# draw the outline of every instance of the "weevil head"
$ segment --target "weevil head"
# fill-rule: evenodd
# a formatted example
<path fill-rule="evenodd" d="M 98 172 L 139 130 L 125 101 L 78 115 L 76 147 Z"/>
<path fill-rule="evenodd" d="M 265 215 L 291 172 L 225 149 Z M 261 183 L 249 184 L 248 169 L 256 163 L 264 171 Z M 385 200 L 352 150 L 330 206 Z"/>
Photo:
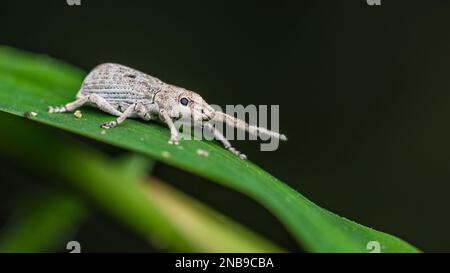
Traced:
<path fill-rule="evenodd" d="M 159 106 L 163 105 L 165 109 L 173 119 L 191 119 L 195 122 L 201 122 L 210 120 L 214 117 L 215 111 L 209 104 L 205 102 L 201 96 L 194 92 L 180 87 L 173 86 L 169 86 L 170 89 L 163 93 L 166 94 L 159 94 L 163 92 L 159 92 L 155 99 Z"/>

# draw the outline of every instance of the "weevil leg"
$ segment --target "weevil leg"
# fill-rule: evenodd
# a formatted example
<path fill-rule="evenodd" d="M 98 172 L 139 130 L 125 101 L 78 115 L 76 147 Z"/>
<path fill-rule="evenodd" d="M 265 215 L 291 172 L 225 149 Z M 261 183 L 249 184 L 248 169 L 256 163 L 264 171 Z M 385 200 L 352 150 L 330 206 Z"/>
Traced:
<path fill-rule="evenodd" d="M 115 127 L 119 125 L 126 119 L 134 114 L 136 114 L 141 118 L 145 120 L 150 120 L 150 118 L 147 113 L 144 105 L 140 102 L 136 102 L 132 104 L 122 113 L 119 112 L 120 114 L 118 118 L 112 121 L 106 122 L 101 124 L 101 127 L 107 129 Z"/>
<path fill-rule="evenodd" d="M 157 115 L 150 113 L 149 113 L 147 109 L 143 103 L 138 103 L 135 110 L 138 117 L 146 121 L 155 120 L 157 119 Z"/>
<path fill-rule="evenodd" d="M 173 122 L 173 121 L 169 115 L 165 110 L 161 110 L 160 113 L 161 116 L 163 120 L 168 126 L 170 130 L 171 136 L 168 142 L 171 144 L 177 145 L 179 144 L 178 139 L 178 131 L 176 127 Z"/>
<path fill-rule="evenodd" d="M 86 96 L 87 97 L 82 97 L 72 102 L 68 103 L 63 106 L 49 106 L 48 108 L 48 112 L 51 113 L 61 113 L 65 112 L 72 111 L 82 106 L 88 102 L 88 97 Z"/>
<path fill-rule="evenodd" d="M 205 127 L 213 134 L 216 140 L 220 141 L 225 148 L 237 156 L 244 160 L 247 158 L 246 155 L 237 150 L 233 147 L 232 147 L 230 143 L 220 131 L 215 128 L 215 127 L 208 123 L 207 123 L 203 126 Z"/>
<path fill-rule="evenodd" d="M 53 113 L 60 113 L 73 111 L 78 108 L 88 103 L 93 104 L 99 109 L 105 112 L 115 115 L 120 116 L 122 113 L 119 111 L 107 101 L 103 98 L 101 96 L 94 94 L 90 94 L 92 95 L 84 96 L 72 102 L 68 103 L 61 107 L 55 107 L 51 106 L 48 108 L 48 112 Z"/>

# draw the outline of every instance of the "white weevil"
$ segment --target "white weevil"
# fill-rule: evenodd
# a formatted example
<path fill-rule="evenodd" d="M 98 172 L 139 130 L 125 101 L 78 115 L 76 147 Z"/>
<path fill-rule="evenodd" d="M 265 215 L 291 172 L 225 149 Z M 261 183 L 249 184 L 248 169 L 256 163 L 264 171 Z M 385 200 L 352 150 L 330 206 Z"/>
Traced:
<path fill-rule="evenodd" d="M 131 68 L 119 64 L 105 63 L 94 68 L 85 78 L 77 95 L 75 101 L 68 103 L 61 107 L 49 107 L 48 112 L 53 113 L 60 113 L 74 110 L 86 104 L 118 117 L 116 120 L 100 124 L 104 128 L 111 128 L 120 124 L 127 118 L 140 118 L 147 121 L 154 120 L 159 120 L 168 125 L 171 134 L 169 143 L 178 145 L 178 131 L 173 121 L 182 118 L 191 118 L 196 124 L 200 124 L 210 130 L 214 137 L 222 143 L 225 148 L 245 160 L 245 155 L 234 149 L 222 133 L 206 121 L 212 120 L 224 122 L 230 126 L 246 131 L 253 135 L 262 134 L 283 140 L 287 140 L 284 135 L 259 127 L 254 126 L 234 117 L 215 110 L 196 93 L 173 85 L 167 84 L 156 78 Z"/>

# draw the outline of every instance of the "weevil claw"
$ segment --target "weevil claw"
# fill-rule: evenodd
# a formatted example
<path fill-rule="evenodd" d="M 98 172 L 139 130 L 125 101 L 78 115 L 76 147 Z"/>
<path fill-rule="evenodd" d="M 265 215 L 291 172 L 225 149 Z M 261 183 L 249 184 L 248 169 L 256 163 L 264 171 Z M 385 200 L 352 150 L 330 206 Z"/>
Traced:
<path fill-rule="evenodd" d="M 179 143 L 178 139 L 174 138 L 170 138 L 168 142 L 169 144 L 174 145 L 179 145 Z"/>
<path fill-rule="evenodd" d="M 105 122 L 101 124 L 100 125 L 101 128 L 105 129 L 109 129 L 116 126 L 116 122 L 114 121 L 110 122 Z"/>

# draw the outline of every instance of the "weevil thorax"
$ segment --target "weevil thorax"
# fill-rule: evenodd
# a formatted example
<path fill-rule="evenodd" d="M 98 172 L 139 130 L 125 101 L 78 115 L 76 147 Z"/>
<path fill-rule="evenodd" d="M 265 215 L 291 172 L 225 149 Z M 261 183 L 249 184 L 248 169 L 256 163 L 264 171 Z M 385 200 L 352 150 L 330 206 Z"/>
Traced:
<path fill-rule="evenodd" d="M 177 119 L 192 119 L 196 122 L 200 122 L 204 121 L 209 120 L 214 117 L 215 111 L 209 104 L 205 102 L 201 96 L 194 92 L 177 86 L 171 85 L 166 85 L 164 89 L 155 96 L 155 101 L 158 105 L 160 109 L 164 109 L 172 118 Z"/>

